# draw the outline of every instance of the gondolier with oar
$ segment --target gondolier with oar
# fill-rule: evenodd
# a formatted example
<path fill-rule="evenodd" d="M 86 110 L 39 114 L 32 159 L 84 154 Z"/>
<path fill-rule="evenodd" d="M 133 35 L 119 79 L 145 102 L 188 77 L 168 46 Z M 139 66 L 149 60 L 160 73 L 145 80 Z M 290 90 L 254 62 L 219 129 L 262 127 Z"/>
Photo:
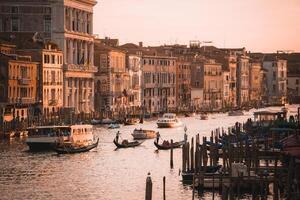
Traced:
<path fill-rule="evenodd" d="M 158 144 L 160 136 L 159 132 L 158 131 L 156 134 L 156 140 Z"/>
<path fill-rule="evenodd" d="M 119 130 L 116 134 L 116 141 L 117 143 L 120 135 L 120 131 Z"/>

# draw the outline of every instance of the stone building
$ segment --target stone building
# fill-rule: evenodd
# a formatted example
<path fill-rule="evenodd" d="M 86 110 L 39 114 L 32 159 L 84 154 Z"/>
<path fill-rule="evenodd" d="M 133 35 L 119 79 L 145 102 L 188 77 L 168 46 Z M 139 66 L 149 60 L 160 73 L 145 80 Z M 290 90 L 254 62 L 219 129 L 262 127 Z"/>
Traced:
<path fill-rule="evenodd" d="M 64 56 L 64 92 L 65 90 L 64 106 L 74 108 L 76 113 L 90 113 L 94 111 L 94 101 L 93 97 L 94 91 L 94 74 L 96 70 L 93 63 L 94 50 L 93 21 L 93 8 L 96 4 L 95 0 L 43 0 L 33 0 L 29 1 L 17 0 L 0 0 L 0 32 L 4 32 L 14 37 L 12 33 L 16 32 L 35 33 L 35 38 L 43 40 L 51 40 L 56 43 L 63 52 Z"/>
<path fill-rule="evenodd" d="M 37 100 L 37 73 L 38 63 L 32 61 L 30 56 L 24 56 L 16 54 L 16 46 L 8 44 L 1 43 L 0 46 L 1 51 L 0 54 L 0 102 L 13 116 L 13 118 L 19 120 L 17 121 L 22 121 L 28 118 L 31 114 L 33 106 Z"/>
<path fill-rule="evenodd" d="M 201 105 L 200 105 L 202 110 L 217 110 L 222 108 L 223 90 L 223 81 L 222 66 L 220 63 L 216 63 L 212 58 L 207 60 L 198 60 L 193 63 L 191 72 L 192 76 L 192 84 L 193 90 L 198 92 L 198 99 L 202 99 Z M 203 89 L 203 99 L 201 96 L 201 89 Z"/>
<path fill-rule="evenodd" d="M 250 103 L 256 105 L 260 104 L 261 100 L 261 84 L 262 76 L 261 67 L 261 63 L 259 62 L 252 61 L 250 62 L 249 79 L 250 88 L 249 93 L 249 97 Z"/>
<path fill-rule="evenodd" d="M 237 71 L 236 69 L 237 75 L 236 74 L 237 80 L 237 105 L 240 106 L 244 106 L 248 105 L 249 101 L 249 88 L 250 90 L 249 81 L 249 71 L 250 67 L 249 60 L 250 59 L 247 55 L 243 54 L 239 54 L 237 58 Z"/>
<path fill-rule="evenodd" d="M 127 93 L 128 97 L 128 101 L 129 105 L 130 113 L 134 114 L 138 114 L 141 110 L 142 100 L 142 60 L 141 56 L 132 54 L 128 54 L 126 57 L 126 70 L 128 71 L 129 81 L 129 88 Z"/>
<path fill-rule="evenodd" d="M 143 89 L 143 108 L 145 112 L 152 113 L 167 112 L 171 112 L 176 110 L 176 59 L 177 58 L 163 55 L 144 54 L 142 58 L 143 70 L 143 81 L 142 85 Z"/>
<path fill-rule="evenodd" d="M 127 114 L 129 104 L 128 99 L 129 80 L 129 76 L 126 70 L 126 55 L 125 51 L 115 48 L 104 45 L 97 41 L 95 44 L 95 64 L 98 68 L 95 80 L 96 84 L 95 105 L 97 114 L 110 114 L 117 115 L 121 114 L 123 115 Z"/>
<path fill-rule="evenodd" d="M 288 79 L 287 83 L 288 83 L 287 87 L 288 91 L 288 99 L 289 103 L 300 103 L 300 74 L 288 74 L 287 80 Z"/>
<path fill-rule="evenodd" d="M 176 68 L 176 97 L 177 107 L 179 111 L 187 111 L 190 109 L 191 103 L 191 62 L 188 58 L 184 57 L 180 56 L 182 57 L 178 57 Z"/>
<path fill-rule="evenodd" d="M 224 71 L 222 72 L 223 76 L 223 80 L 222 85 L 223 83 L 223 90 L 222 88 L 223 93 L 222 100 L 222 107 L 230 107 L 232 104 L 230 97 L 230 72 L 228 71 Z"/>
<path fill-rule="evenodd" d="M 287 90 L 287 61 L 282 59 L 281 59 L 275 55 L 266 55 L 263 60 L 263 67 L 266 71 L 267 78 L 268 98 L 269 103 L 284 103 L 286 102 Z"/>

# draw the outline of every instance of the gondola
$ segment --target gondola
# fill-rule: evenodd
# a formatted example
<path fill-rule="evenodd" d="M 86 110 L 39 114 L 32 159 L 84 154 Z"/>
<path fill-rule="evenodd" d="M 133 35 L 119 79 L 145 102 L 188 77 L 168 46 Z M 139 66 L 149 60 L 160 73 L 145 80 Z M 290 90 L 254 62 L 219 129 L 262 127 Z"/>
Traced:
<path fill-rule="evenodd" d="M 55 151 L 59 154 L 70 154 L 86 152 L 97 147 L 99 142 L 99 138 L 98 138 L 96 143 L 89 145 L 81 147 L 69 146 L 59 146 L 57 145 L 53 147 L 54 151 Z"/>
<path fill-rule="evenodd" d="M 157 149 L 162 150 L 167 150 L 171 149 L 171 144 L 170 142 L 169 145 L 158 144 L 156 140 L 155 139 L 154 144 L 157 148 Z M 185 145 L 185 141 L 183 141 L 185 140 L 173 143 L 173 146 L 172 147 L 175 148 L 180 148 L 184 143 Z"/>
<path fill-rule="evenodd" d="M 118 148 L 126 148 L 135 147 L 140 145 L 145 141 L 140 141 L 126 142 L 127 143 L 122 142 L 121 144 L 116 141 L 116 139 L 114 139 L 113 143 L 114 141 L 114 143 L 117 147 Z"/>

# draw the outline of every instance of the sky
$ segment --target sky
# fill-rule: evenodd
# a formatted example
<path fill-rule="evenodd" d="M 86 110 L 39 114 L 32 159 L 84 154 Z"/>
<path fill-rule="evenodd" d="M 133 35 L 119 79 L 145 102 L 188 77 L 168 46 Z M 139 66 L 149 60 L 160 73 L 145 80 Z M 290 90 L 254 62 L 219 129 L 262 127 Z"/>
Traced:
<path fill-rule="evenodd" d="M 300 0 L 97 0 L 98 4 L 94 8 L 94 33 L 101 37 L 119 38 L 120 44 L 131 42 L 136 44 L 141 41 L 147 46 L 170 44 L 189 44 L 189 40 L 212 41 L 212 45 L 222 48 L 229 48 L 246 47 L 248 51 L 273 52 L 280 50 L 291 50 L 300 52 Z"/>

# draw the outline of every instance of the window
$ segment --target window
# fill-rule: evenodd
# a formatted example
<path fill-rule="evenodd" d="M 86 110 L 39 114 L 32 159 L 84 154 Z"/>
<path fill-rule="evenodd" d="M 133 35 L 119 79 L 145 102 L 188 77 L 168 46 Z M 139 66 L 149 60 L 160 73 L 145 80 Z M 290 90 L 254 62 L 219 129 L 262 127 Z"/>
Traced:
<path fill-rule="evenodd" d="M 11 31 L 19 31 L 19 19 L 15 18 L 12 18 L 11 21 Z"/>
<path fill-rule="evenodd" d="M 11 13 L 18 13 L 18 7 L 11 7 Z"/>
<path fill-rule="evenodd" d="M 300 84 L 299 83 L 299 79 L 296 79 L 296 85 Z"/>
<path fill-rule="evenodd" d="M 44 20 L 44 31 L 47 32 L 51 32 L 51 19 L 47 18 L 45 19 Z"/>
<path fill-rule="evenodd" d="M 51 64 L 55 64 L 55 55 L 51 55 Z"/>

